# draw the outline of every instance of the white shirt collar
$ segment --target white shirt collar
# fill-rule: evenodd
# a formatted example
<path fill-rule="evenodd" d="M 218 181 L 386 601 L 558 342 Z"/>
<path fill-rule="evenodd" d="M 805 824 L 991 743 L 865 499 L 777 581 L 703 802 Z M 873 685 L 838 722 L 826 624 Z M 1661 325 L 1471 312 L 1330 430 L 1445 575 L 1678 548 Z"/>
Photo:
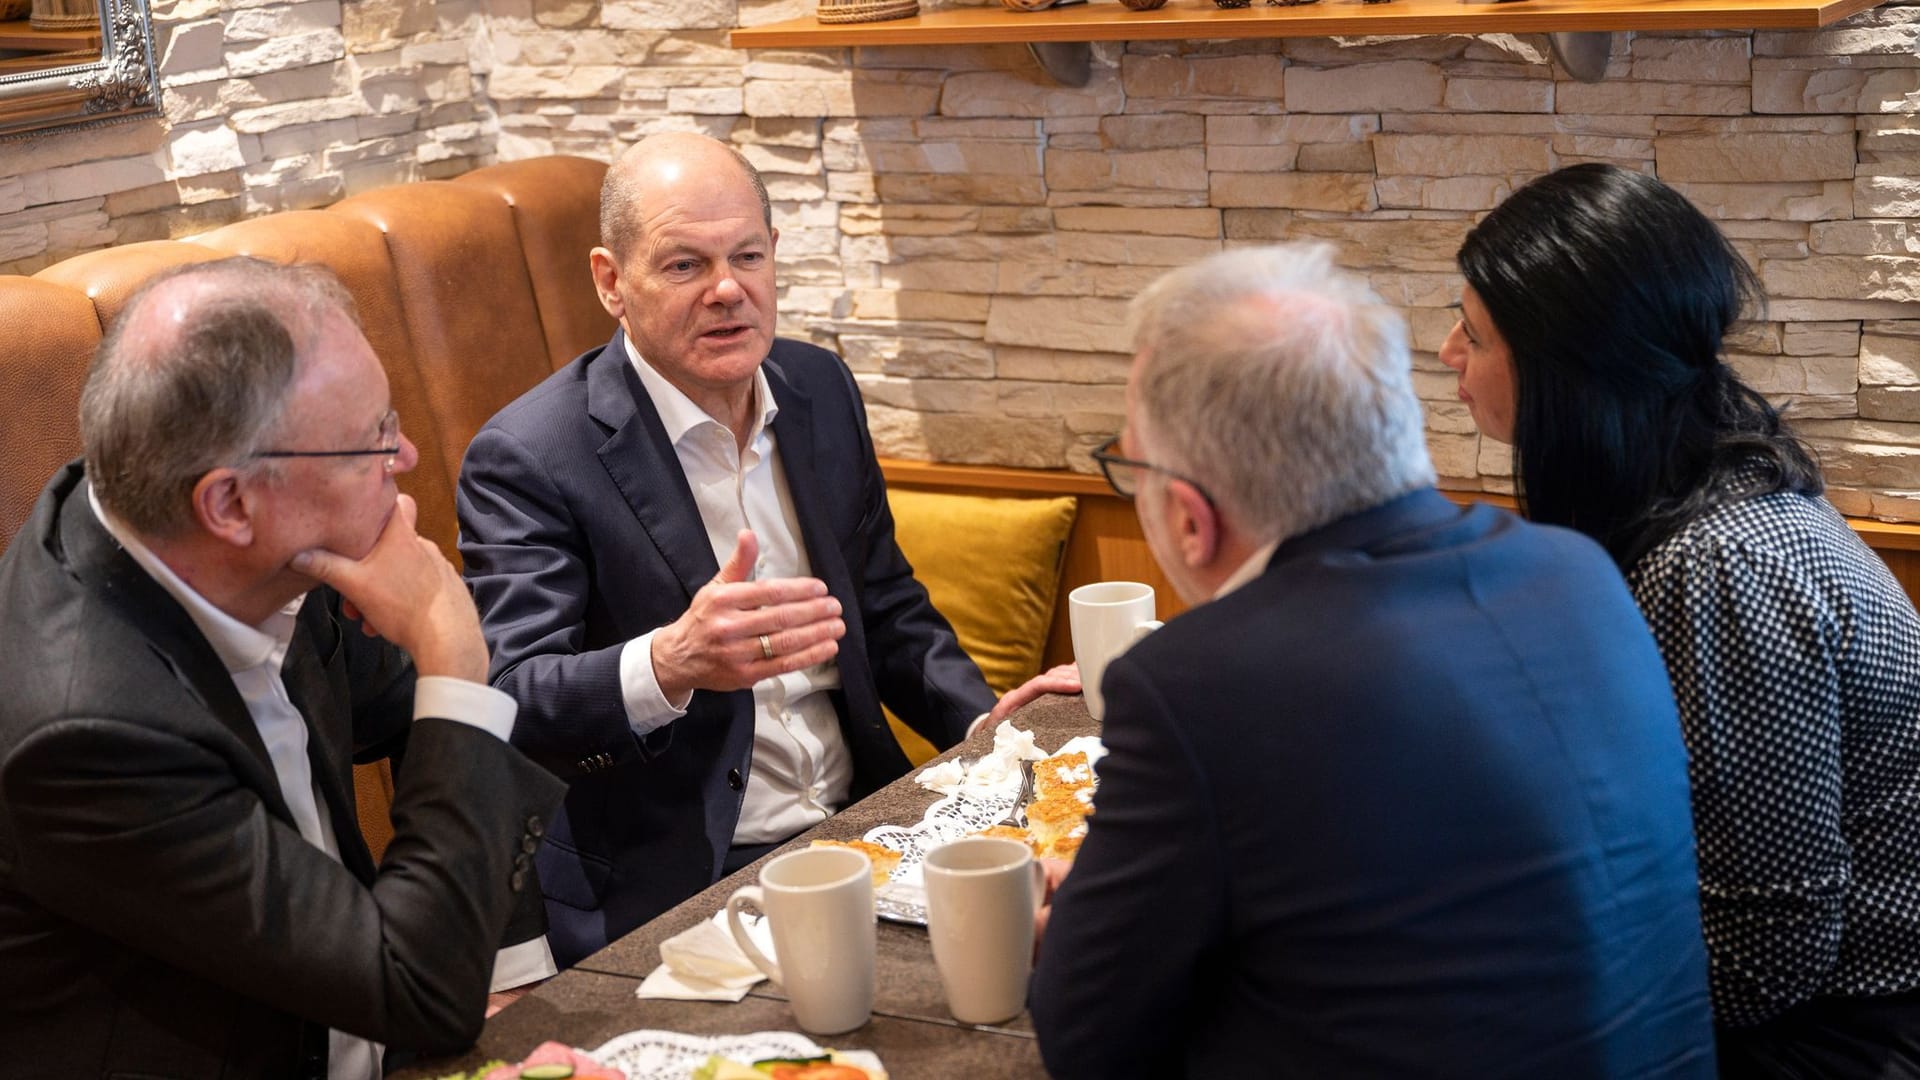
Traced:
<path fill-rule="evenodd" d="M 295 629 L 295 617 L 306 596 L 302 594 L 258 627 L 248 626 L 213 605 L 179 577 L 127 527 L 107 512 L 98 500 L 89 481 L 87 488 L 88 504 L 104 528 L 155 581 L 180 604 L 219 657 L 230 675 L 269 663 L 276 656 L 283 657 Z"/>
<path fill-rule="evenodd" d="M 623 334 L 622 338 L 628 357 L 654 404 L 670 441 L 677 446 L 688 432 L 708 424 L 726 425 L 710 415 L 670 382 L 639 354 L 632 341 Z M 751 446 L 765 428 L 773 423 L 778 411 L 763 369 L 756 366 L 754 374 L 754 394 L 759 410 L 745 444 Z"/>
<path fill-rule="evenodd" d="M 1254 580 L 1264 572 L 1281 541 L 1275 540 L 1260 547 L 1231 574 L 1215 592 L 1213 599 L 1217 600 Z"/>

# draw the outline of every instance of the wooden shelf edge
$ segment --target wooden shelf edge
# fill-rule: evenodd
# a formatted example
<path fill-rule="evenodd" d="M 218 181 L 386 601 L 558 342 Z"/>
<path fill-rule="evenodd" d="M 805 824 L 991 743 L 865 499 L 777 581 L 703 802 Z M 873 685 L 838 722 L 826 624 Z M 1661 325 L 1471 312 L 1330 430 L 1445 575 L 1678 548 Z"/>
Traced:
<path fill-rule="evenodd" d="M 1089 495 L 1114 495 L 1102 476 L 1069 471 L 937 463 L 881 456 L 879 463 L 888 484 L 982 494 Z"/>
<path fill-rule="evenodd" d="M 733 48 L 929 45 L 1421 34 L 1547 33 L 1567 31 L 1817 29 L 1878 5 L 1880 0 L 1542 0 L 1512 0 L 1498 4 L 1468 0 L 1397 0 L 1369 5 L 1358 0 L 1328 0 L 1288 7 L 1262 4 L 1239 10 L 1218 9 L 1200 0 L 1183 0 L 1151 12 L 1133 12 L 1110 0 L 1027 14 L 992 6 L 952 9 L 881 22 L 824 25 L 811 16 L 733 30 L 729 39 Z"/>

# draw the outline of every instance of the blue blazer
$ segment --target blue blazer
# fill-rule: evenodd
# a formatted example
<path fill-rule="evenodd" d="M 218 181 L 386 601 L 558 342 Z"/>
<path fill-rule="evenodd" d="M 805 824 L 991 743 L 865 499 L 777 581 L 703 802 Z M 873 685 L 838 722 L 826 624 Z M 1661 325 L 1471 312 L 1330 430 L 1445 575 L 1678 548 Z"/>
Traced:
<path fill-rule="evenodd" d="M 751 760 L 754 725 L 752 692 L 695 692 L 685 715 L 640 738 L 629 727 L 620 688 L 619 657 L 625 642 L 678 618 L 719 570 L 674 449 L 618 335 L 573 361 L 503 410 L 471 441 L 458 488 L 462 556 L 492 652 L 492 681 L 521 702 L 513 743 L 570 783 L 569 795 L 537 859 L 555 956 L 568 966 L 716 880 L 736 825 Z M 905 773 L 909 766 L 882 714 L 881 702 L 938 747 L 952 746 L 995 698 L 901 555 L 856 385 L 840 358 L 814 346 L 778 339 L 763 366 L 779 411 L 772 427 L 813 572 L 842 603 L 847 629 L 837 657 L 843 686 L 833 696 L 854 765 L 855 799 Z"/>
<path fill-rule="evenodd" d="M 1460 510 L 1429 488 L 1283 543 L 1256 581 L 1174 619 L 1109 666 L 1098 808 L 1074 869 L 1058 894 L 1031 993 L 1032 1019 L 1053 1077 L 1193 1076 L 1613 1078 L 1713 1076 L 1712 1034 L 1684 755 L 1664 664 L 1614 565 L 1592 541 L 1483 506 Z"/>

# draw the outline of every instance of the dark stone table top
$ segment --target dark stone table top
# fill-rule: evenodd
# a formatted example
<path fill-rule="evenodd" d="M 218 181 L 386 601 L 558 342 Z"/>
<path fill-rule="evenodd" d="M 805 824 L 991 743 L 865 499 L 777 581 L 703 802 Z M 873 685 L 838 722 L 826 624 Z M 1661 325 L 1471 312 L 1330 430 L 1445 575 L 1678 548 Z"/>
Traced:
<path fill-rule="evenodd" d="M 552 980 L 489 1020 L 474 1051 L 394 1075 L 421 1079 L 468 1068 L 492 1059 L 517 1060 L 549 1038 L 589 1050 L 623 1032 L 647 1027 L 706 1035 L 798 1029 L 781 990 L 762 981 L 740 1003 L 639 1000 L 634 994 L 641 979 L 659 965 L 659 943 L 714 915 L 738 887 L 754 882 L 764 861 L 817 839 L 852 839 L 879 825 L 917 823 L 938 796 L 915 783 L 910 773 L 641 927 Z M 957 1023 L 948 1012 L 925 929 L 882 921 L 878 926 L 875 1016 L 863 1028 L 825 1040 L 836 1048 L 874 1050 L 897 1080 L 944 1076 L 1045 1077 L 1026 1014 L 1002 1025 L 978 1026 Z M 1015 726 L 1035 732 L 1038 745 L 1047 751 L 1096 728 L 1080 697 L 1046 696 L 1015 713 Z M 991 731 L 984 731 L 934 760 L 978 756 L 991 748 Z"/>

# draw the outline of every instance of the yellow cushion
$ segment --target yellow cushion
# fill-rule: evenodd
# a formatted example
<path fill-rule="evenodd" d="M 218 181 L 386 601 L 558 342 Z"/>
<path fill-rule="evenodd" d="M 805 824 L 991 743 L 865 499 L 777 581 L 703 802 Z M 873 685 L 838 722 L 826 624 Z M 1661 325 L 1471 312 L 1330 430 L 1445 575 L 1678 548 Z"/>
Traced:
<path fill-rule="evenodd" d="M 1005 498 L 894 489 L 888 492 L 898 543 L 938 611 L 952 624 L 959 640 L 997 694 L 1003 694 L 1039 672 L 1053 616 L 1063 556 L 1078 504 L 1074 497 Z M 937 752 L 928 742 L 889 714 L 889 722 L 911 760 L 917 765 Z"/>

